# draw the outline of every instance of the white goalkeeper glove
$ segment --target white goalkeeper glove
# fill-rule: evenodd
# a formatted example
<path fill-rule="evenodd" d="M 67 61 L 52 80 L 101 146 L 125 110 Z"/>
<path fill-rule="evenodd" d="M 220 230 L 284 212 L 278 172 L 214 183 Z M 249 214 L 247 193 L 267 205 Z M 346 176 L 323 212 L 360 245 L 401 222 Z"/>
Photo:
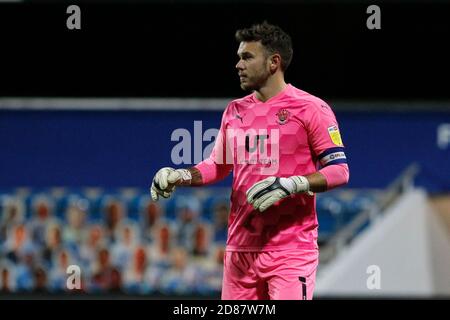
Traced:
<path fill-rule="evenodd" d="M 159 170 L 156 174 L 153 179 L 152 184 L 150 191 L 152 200 L 157 201 L 161 195 L 164 198 L 169 198 L 174 191 L 176 186 L 181 184 L 185 185 L 189 185 L 192 179 L 192 176 L 189 170 L 185 169 L 175 169 L 170 167 L 166 167 Z"/>
<path fill-rule="evenodd" d="M 248 203 L 253 205 L 254 209 L 262 212 L 280 200 L 292 194 L 306 192 L 310 195 L 314 194 L 309 189 L 309 182 L 305 176 L 293 176 L 288 178 L 269 177 L 254 184 L 246 193 Z"/>

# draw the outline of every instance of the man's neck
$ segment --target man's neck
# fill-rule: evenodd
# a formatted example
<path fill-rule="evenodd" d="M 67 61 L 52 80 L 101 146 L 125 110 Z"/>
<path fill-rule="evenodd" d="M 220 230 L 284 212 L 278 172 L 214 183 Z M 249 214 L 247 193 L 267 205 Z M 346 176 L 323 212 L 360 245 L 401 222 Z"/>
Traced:
<path fill-rule="evenodd" d="M 260 89 L 255 91 L 256 98 L 261 102 L 265 102 L 271 98 L 275 96 L 285 89 L 287 85 L 284 80 L 285 79 L 273 79 L 273 81 L 268 81 L 265 86 L 261 87 Z"/>

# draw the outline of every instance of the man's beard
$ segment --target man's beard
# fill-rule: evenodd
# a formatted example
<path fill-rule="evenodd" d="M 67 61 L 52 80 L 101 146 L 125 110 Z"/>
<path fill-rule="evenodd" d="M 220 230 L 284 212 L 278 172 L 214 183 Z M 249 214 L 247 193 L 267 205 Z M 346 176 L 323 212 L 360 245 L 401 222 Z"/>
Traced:
<path fill-rule="evenodd" d="M 258 90 L 265 85 L 267 80 L 270 75 L 270 73 L 268 72 L 264 72 L 264 71 L 259 74 L 250 78 L 246 78 L 246 79 L 245 83 L 241 83 L 240 86 L 242 90 L 247 91 L 256 91 Z"/>

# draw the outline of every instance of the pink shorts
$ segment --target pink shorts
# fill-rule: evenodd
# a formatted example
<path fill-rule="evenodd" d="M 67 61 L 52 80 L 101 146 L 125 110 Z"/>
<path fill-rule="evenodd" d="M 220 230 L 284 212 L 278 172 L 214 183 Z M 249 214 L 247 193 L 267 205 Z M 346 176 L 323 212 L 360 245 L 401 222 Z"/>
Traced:
<path fill-rule="evenodd" d="M 224 258 L 224 272 L 222 290 L 222 300 L 311 300 L 313 296 L 316 272 L 319 254 L 318 250 L 309 250 L 291 251 L 251 252 L 240 252 L 226 251 Z"/>

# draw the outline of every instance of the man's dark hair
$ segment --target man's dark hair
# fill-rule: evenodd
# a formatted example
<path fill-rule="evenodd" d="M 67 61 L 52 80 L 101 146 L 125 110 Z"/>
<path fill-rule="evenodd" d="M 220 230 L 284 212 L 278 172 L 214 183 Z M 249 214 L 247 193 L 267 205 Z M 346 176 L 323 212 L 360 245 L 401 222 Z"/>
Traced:
<path fill-rule="evenodd" d="M 277 53 L 281 55 L 281 70 L 284 72 L 290 64 L 293 55 L 292 42 L 291 37 L 278 26 L 272 25 L 265 21 L 263 23 L 254 25 L 249 28 L 241 29 L 236 32 L 235 37 L 238 42 L 244 42 L 261 41 L 261 43 L 264 47 L 269 55 Z"/>

